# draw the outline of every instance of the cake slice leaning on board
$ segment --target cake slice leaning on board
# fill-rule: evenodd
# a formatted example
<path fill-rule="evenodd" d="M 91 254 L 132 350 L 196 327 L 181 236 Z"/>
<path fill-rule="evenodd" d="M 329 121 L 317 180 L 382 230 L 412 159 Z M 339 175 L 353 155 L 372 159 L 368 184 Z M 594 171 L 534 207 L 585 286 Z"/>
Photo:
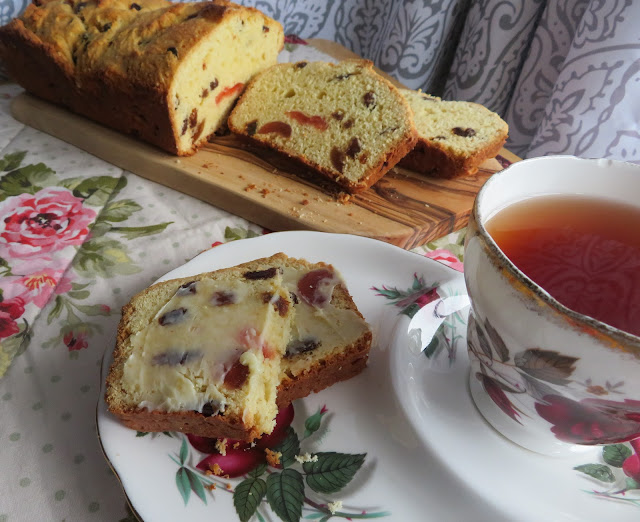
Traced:
<path fill-rule="evenodd" d="M 284 40 L 282 25 L 256 10 L 221 0 L 193 3 L 174 3 L 162 0 L 34 0 L 20 17 L 0 28 L 0 55 L 10 75 L 29 92 L 126 134 L 133 135 L 176 155 L 190 155 L 224 124 L 233 104 L 253 75 L 276 62 Z"/>
<path fill-rule="evenodd" d="M 450 179 L 475 174 L 482 162 L 497 155 L 508 138 L 508 124 L 497 114 L 480 104 L 466 101 L 446 101 L 422 92 L 405 89 L 398 89 L 407 100 L 412 110 L 418 135 L 418 140 L 415 146 L 400 162 L 401 166 L 432 177 Z"/>
<path fill-rule="evenodd" d="M 282 253 L 271 257 L 204 274 L 158 283 L 138 294 L 124 307 L 105 396 L 109 410 L 127 426 L 140 431 L 180 431 L 206 437 L 250 441 L 273 430 L 277 410 L 294 400 L 356 375 L 366 366 L 371 342 L 371 332 L 348 292 L 345 283 L 331 265 L 290 258 Z"/>

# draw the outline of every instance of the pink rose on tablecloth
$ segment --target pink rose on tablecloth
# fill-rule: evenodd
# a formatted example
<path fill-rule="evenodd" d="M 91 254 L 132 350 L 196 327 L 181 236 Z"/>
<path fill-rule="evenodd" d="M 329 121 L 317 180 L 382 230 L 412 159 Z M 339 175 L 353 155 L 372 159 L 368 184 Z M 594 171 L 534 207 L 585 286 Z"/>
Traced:
<path fill-rule="evenodd" d="M 87 335 L 83 332 L 76 332 L 70 331 L 63 336 L 63 341 L 70 351 L 76 351 L 84 349 L 88 347 Z"/>
<path fill-rule="evenodd" d="M 640 437 L 640 401 L 626 399 L 622 402 L 611 401 L 600 399 L 584 399 L 578 402 L 568 398 L 556 395 L 545 395 L 542 402 L 536 403 L 536 410 L 540 416 L 552 424 L 551 430 L 558 439 L 569 443 L 590 444 L 619 443 Z"/>
<path fill-rule="evenodd" d="M 13 298 L 11 299 L 4 299 L 0 304 L 0 339 L 19 333 L 19 327 L 16 320 L 24 314 L 24 301 L 20 298 Z"/>
<path fill-rule="evenodd" d="M 42 259 L 28 259 L 17 263 L 12 270 L 17 275 L 0 278 L 0 287 L 3 291 L 3 295 L 8 298 L 19 297 L 26 303 L 33 303 L 41 309 L 45 306 L 54 290 L 58 295 L 71 290 L 71 280 L 64 276 L 66 266 L 55 266 L 61 262 L 47 257 Z"/>
<path fill-rule="evenodd" d="M 458 271 L 463 272 L 463 263 L 451 252 L 447 250 L 443 249 L 438 249 L 425 253 L 425 257 L 438 261 Z"/>
<path fill-rule="evenodd" d="M 88 227 L 96 216 L 96 211 L 83 207 L 83 200 L 74 196 L 68 189 L 57 187 L 47 187 L 34 194 L 24 194 L 8 198 L 0 204 L 0 256 L 8 259 L 13 257 L 22 258 L 37 256 L 60 250 L 70 245 L 81 245 L 89 233 Z"/>

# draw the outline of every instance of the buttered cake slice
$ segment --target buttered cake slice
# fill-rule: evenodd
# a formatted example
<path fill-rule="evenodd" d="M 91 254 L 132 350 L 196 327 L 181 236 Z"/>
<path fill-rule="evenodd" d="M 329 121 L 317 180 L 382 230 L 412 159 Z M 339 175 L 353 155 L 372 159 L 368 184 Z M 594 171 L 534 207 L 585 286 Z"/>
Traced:
<path fill-rule="evenodd" d="M 107 382 L 106 400 L 110 410 L 128 426 L 141 431 L 181 431 L 209 437 L 224 437 L 249 440 L 273 430 L 276 413 L 276 392 L 280 380 L 281 362 L 289 337 L 293 308 L 289 291 L 283 284 L 282 271 L 266 259 L 198 276 L 159 283 L 134 297 L 123 310 L 113 362 Z"/>

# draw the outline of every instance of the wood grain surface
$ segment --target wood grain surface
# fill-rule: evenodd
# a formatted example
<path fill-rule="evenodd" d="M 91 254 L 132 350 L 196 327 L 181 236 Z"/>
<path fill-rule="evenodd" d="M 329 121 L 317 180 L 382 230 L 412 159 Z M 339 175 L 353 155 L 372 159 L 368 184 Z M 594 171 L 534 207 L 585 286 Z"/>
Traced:
<path fill-rule="evenodd" d="M 12 114 L 17 120 L 61 139 L 121 168 L 212 204 L 271 230 L 310 230 L 361 235 L 377 239 L 408 249 L 413 248 L 465 226 L 477 191 L 491 175 L 502 168 L 496 159 L 486 161 L 476 175 L 452 180 L 440 180 L 399 168 L 393 169 L 371 188 L 355 196 L 340 198 L 309 181 L 310 172 L 304 167 L 267 149 L 254 147 L 233 136 L 217 137 L 191 157 L 178 158 L 128 136 L 118 133 L 59 107 L 26 94 L 21 94 L 12 101 Z M 336 48 L 345 49 L 330 41 L 324 48 L 314 39 L 313 45 L 339 59 L 349 56 L 337 55 Z"/>

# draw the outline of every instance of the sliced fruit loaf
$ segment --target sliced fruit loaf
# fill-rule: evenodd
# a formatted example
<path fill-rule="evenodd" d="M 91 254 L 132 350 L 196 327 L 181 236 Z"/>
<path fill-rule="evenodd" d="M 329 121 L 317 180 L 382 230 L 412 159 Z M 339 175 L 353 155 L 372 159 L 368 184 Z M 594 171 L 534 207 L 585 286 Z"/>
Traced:
<path fill-rule="evenodd" d="M 325 62 L 303 62 L 279 64 L 268 68 L 253 79 L 231 113 L 228 124 L 230 130 L 251 140 L 281 152 L 301 162 L 322 178 L 330 180 L 346 191 L 354 193 L 370 187 L 395 165 L 414 145 L 416 137 L 411 111 L 406 101 L 393 85 L 374 71 L 371 62 L 363 60 L 348 60 L 336 64 Z"/>

